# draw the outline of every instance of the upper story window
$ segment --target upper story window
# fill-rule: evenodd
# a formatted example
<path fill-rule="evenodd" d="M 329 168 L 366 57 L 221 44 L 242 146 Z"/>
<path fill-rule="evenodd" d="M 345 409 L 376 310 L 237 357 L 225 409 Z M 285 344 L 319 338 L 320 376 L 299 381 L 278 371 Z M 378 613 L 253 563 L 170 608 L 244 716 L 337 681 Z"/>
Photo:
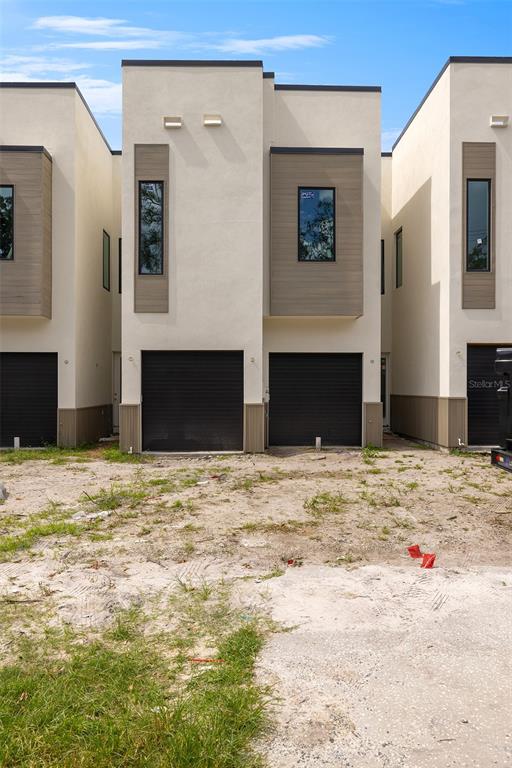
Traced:
<path fill-rule="evenodd" d="M 0 185 L 0 260 L 13 260 L 14 256 L 14 185 Z"/>
<path fill-rule="evenodd" d="M 164 234 L 163 230 L 164 181 L 139 181 L 139 248 L 138 271 L 140 275 L 163 275 L 163 252 Z"/>
<path fill-rule="evenodd" d="M 110 237 L 108 233 L 103 230 L 103 286 L 106 290 L 110 291 Z"/>
<path fill-rule="evenodd" d="M 298 219 L 298 261 L 335 261 L 335 188 L 299 187 L 298 192 L 298 208 L 299 212 Z"/>
<path fill-rule="evenodd" d="M 397 288 L 401 287 L 403 282 L 403 256 L 402 233 L 402 227 L 395 234 L 395 276 L 396 280 L 395 284 Z"/>
<path fill-rule="evenodd" d="M 381 295 L 385 295 L 385 244 L 383 239 L 381 239 Z"/>
<path fill-rule="evenodd" d="M 468 272 L 479 271 L 490 271 L 490 215 L 491 179 L 467 179 L 466 228 L 466 268 Z"/>

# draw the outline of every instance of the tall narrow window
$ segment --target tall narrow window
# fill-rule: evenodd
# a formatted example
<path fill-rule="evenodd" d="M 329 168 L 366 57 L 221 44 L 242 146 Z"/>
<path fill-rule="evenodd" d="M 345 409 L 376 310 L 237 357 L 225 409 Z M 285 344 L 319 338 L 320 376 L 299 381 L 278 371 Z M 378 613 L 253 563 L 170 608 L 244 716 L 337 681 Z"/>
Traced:
<path fill-rule="evenodd" d="M 107 232 L 103 231 L 103 288 L 110 291 L 110 237 Z"/>
<path fill-rule="evenodd" d="M 385 240 L 381 239 L 381 295 L 385 295 L 385 246 L 384 241 Z"/>
<path fill-rule="evenodd" d="M 490 213 L 491 183 L 490 179 L 478 180 L 468 179 L 466 192 L 467 198 L 466 208 L 467 212 L 466 221 L 466 271 L 490 271 Z"/>
<path fill-rule="evenodd" d="M 299 187 L 298 192 L 298 261 L 335 261 L 335 188 Z"/>
<path fill-rule="evenodd" d="M 14 256 L 14 185 L 0 185 L 0 260 L 13 260 Z"/>
<path fill-rule="evenodd" d="M 163 181 L 139 181 L 139 275 L 163 275 L 163 244 L 164 238 L 163 225 L 164 185 Z"/>
<path fill-rule="evenodd" d="M 395 284 L 397 288 L 402 286 L 403 278 L 403 257 L 402 234 L 402 229 L 400 228 L 395 234 L 395 276 L 396 280 Z"/>
<path fill-rule="evenodd" d="M 118 241 L 118 292 L 121 293 L 122 291 L 122 238 L 119 238 Z"/>

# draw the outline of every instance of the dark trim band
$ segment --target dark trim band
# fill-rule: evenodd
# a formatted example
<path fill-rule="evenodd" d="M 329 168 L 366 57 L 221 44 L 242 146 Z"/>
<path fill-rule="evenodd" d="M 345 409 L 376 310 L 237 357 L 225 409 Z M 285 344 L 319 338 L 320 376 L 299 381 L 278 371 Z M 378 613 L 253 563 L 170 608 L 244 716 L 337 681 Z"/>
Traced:
<path fill-rule="evenodd" d="M 304 91 L 316 91 L 365 92 L 372 92 L 381 93 L 381 86 L 367 86 L 345 85 L 314 85 L 292 84 L 275 84 L 275 90 Z"/>
<path fill-rule="evenodd" d="M 147 67 L 240 67 L 263 67 L 263 62 L 260 60 L 203 60 L 199 59 L 193 60 L 178 60 L 124 59 L 120 62 L 122 67 L 132 66 Z"/>
<path fill-rule="evenodd" d="M 330 147 L 326 148 L 316 147 L 290 147 L 272 146 L 270 149 L 270 154 L 311 154 L 334 155 L 364 155 L 364 148 L 338 148 Z"/>
<path fill-rule="evenodd" d="M 52 157 L 49 153 L 44 146 L 26 145 L 0 145 L 0 151 L 7 152 L 27 152 L 42 153 L 52 162 Z"/>
<path fill-rule="evenodd" d="M 115 156 L 119 156 L 122 155 L 122 150 L 111 150 L 111 154 Z"/>
<path fill-rule="evenodd" d="M 275 73 L 271 71 L 264 71 L 263 74 L 263 78 L 266 79 L 274 79 L 275 77 Z"/>
<path fill-rule="evenodd" d="M 405 126 L 391 148 L 394 150 L 412 122 L 450 64 L 476 63 L 477 64 L 512 64 L 512 57 L 480 57 L 476 56 L 470 57 L 454 56 L 450 56 L 440 71 L 415 110 L 407 122 Z"/>
<path fill-rule="evenodd" d="M 381 157 L 392 157 L 392 152 L 390 151 L 388 152 L 381 152 Z"/>

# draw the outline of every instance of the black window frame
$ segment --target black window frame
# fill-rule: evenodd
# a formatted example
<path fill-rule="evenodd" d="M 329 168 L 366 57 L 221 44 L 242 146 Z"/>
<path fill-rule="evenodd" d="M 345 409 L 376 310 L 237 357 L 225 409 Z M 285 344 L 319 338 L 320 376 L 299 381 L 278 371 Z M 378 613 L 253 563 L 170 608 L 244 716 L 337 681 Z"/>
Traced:
<path fill-rule="evenodd" d="M 13 262 L 15 259 L 15 184 L 0 184 L 0 188 L 8 188 L 12 189 L 12 252 L 12 256 L 9 258 L 4 257 L 0 257 L 0 262 Z"/>
<path fill-rule="evenodd" d="M 118 239 L 118 293 L 121 294 L 122 292 L 122 239 L 120 236 Z"/>
<path fill-rule="evenodd" d="M 163 179 L 152 180 L 148 179 L 142 179 L 138 181 L 138 238 L 137 271 L 139 276 L 144 277 L 164 276 L 164 238 L 165 234 L 164 227 L 165 197 L 165 183 Z M 160 184 L 162 197 L 161 200 L 161 271 L 149 273 L 141 271 L 141 236 L 142 232 L 141 223 L 141 184 Z"/>
<path fill-rule="evenodd" d="M 385 295 L 385 243 L 384 239 L 381 239 L 381 295 Z"/>
<path fill-rule="evenodd" d="M 102 281 L 104 289 L 110 292 L 111 286 L 111 256 L 110 235 L 103 229 L 102 244 Z M 107 274 L 108 276 L 108 285 L 105 285 L 105 242 L 109 243 L 108 244 L 107 258 L 108 264 Z"/>
<path fill-rule="evenodd" d="M 466 179 L 465 196 L 465 207 L 466 211 L 465 220 L 465 271 L 468 273 L 490 273 L 492 270 L 491 252 L 492 236 L 491 228 L 492 192 L 492 179 L 488 177 L 482 178 L 475 178 L 471 177 Z M 473 182 L 483 182 L 487 183 L 487 229 L 488 233 L 487 256 L 487 265 L 486 269 L 469 268 L 469 184 Z"/>
<path fill-rule="evenodd" d="M 403 286 L 403 228 L 401 227 L 394 232 L 395 246 L 395 288 L 399 288 Z M 398 258 L 398 243 L 400 237 L 401 248 L 400 259 L 400 283 L 399 281 Z"/>
<path fill-rule="evenodd" d="M 306 263 L 327 264 L 336 262 L 336 186 L 325 186 L 305 185 L 303 186 L 299 186 L 297 192 L 297 261 L 301 263 Z M 300 259 L 300 234 L 301 230 L 300 213 L 301 192 L 304 190 L 332 190 L 333 194 L 333 245 L 332 250 L 334 258 L 321 260 Z"/>

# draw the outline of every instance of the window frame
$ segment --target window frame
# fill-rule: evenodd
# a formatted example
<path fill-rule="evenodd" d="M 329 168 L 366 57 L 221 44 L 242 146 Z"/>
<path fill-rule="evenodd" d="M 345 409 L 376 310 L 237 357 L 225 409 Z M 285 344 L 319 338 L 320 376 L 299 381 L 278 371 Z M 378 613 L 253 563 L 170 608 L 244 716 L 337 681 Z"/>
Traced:
<path fill-rule="evenodd" d="M 397 289 L 403 286 L 403 228 L 401 227 L 394 232 L 395 246 L 395 288 Z M 398 277 L 399 273 L 398 268 L 398 243 L 400 237 L 401 250 L 400 257 L 400 282 L 398 282 Z"/>
<path fill-rule="evenodd" d="M 385 242 L 383 238 L 381 238 L 381 296 L 385 294 Z"/>
<path fill-rule="evenodd" d="M 121 294 L 122 292 L 122 237 L 119 237 L 118 240 L 118 293 Z"/>
<path fill-rule="evenodd" d="M 149 179 L 138 179 L 138 198 L 137 215 L 138 237 L 137 270 L 138 277 L 152 277 L 163 276 L 165 272 L 164 256 L 165 250 L 164 240 L 165 234 L 165 227 L 164 223 L 165 213 L 165 181 L 162 179 L 153 180 Z M 142 235 L 141 218 L 141 184 L 160 184 L 162 193 L 161 208 L 161 270 L 157 272 L 153 272 L 149 273 L 141 271 L 141 239 Z"/>
<path fill-rule="evenodd" d="M 297 187 L 297 261 L 300 263 L 306 263 L 325 264 L 336 263 L 336 187 L 334 186 L 303 185 Z M 300 211 L 301 191 L 305 190 L 332 190 L 333 194 L 333 246 L 332 248 L 333 258 L 324 260 L 302 259 L 300 257 L 300 238 L 301 230 Z"/>
<path fill-rule="evenodd" d="M 103 229 L 102 246 L 102 281 L 104 289 L 110 292 L 111 288 L 111 257 L 110 236 L 107 231 Z M 105 284 L 105 241 L 108 245 L 107 254 L 107 267 L 108 285 Z"/>
<path fill-rule="evenodd" d="M 491 249 L 492 241 L 492 234 L 491 230 L 492 218 L 492 178 L 488 177 L 479 178 L 470 177 L 466 178 L 465 195 L 465 272 L 469 274 L 476 273 L 492 273 L 492 253 Z M 488 233 L 487 256 L 487 267 L 484 269 L 469 268 L 468 259 L 469 261 L 469 184 L 473 182 L 483 182 L 487 183 L 487 229 Z"/>
<path fill-rule="evenodd" d="M 15 258 L 15 184 L 4 184 L 0 184 L 0 188 L 8 188 L 12 189 L 12 258 L 0 257 L 0 262 L 5 263 L 14 262 Z"/>

